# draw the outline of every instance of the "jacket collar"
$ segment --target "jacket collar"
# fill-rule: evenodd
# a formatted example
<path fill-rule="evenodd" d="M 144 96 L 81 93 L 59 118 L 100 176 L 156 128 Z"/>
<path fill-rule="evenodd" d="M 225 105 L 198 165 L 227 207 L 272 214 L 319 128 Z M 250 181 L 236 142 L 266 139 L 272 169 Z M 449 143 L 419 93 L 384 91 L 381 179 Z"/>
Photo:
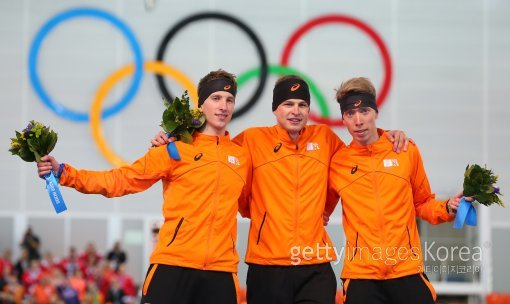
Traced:
<path fill-rule="evenodd" d="M 274 128 L 277 134 L 279 140 L 287 144 L 295 144 L 301 142 L 304 137 L 305 131 L 306 133 L 307 126 L 303 127 L 299 133 L 298 137 L 297 138 L 294 142 L 286 130 L 278 125 L 276 125 L 272 128 Z"/>
<path fill-rule="evenodd" d="M 369 150 L 367 151 L 381 150 L 386 149 L 388 144 L 392 144 L 388 139 L 386 135 L 386 131 L 382 129 L 378 128 L 377 130 L 379 137 L 379 139 L 373 143 L 369 145 L 365 146 L 357 144 L 354 140 L 352 141 L 351 142 L 349 146 L 354 149 L 359 150 Z"/>
<path fill-rule="evenodd" d="M 193 143 L 198 142 L 209 143 L 222 144 L 228 142 L 230 142 L 230 134 L 227 130 L 225 133 L 226 134 L 222 136 L 218 135 L 207 135 L 197 131 L 198 132 L 194 132 L 193 137 Z"/>

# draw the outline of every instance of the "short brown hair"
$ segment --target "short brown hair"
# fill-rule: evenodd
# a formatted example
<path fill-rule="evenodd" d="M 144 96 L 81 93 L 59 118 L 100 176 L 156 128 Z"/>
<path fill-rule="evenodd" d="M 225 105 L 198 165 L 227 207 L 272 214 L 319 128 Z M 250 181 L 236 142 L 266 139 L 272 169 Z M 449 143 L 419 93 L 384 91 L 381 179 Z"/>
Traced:
<path fill-rule="evenodd" d="M 376 98 L 376 91 L 374 86 L 371 81 L 367 78 L 363 77 L 355 77 L 357 78 L 352 78 L 346 81 L 342 82 L 340 86 L 337 90 L 336 99 L 340 104 L 340 100 L 345 96 L 350 93 L 356 92 L 357 93 L 364 93 L 372 95 Z"/>
<path fill-rule="evenodd" d="M 233 83 L 233 91 L 237 91 L 237 87 L 236 76 L 233 74 L 221 69 L 217 69 L 219 70 L 209 72 L 209 73 L 202 78 L 200 80 L 198 84 L 198 91 L 200 91 L 203 86 L 207 83 L 213 80 L 220 79 L 226 79 Z"/>
<path fill-rule="evenodd" d="M 292 74 L 290 75 L 285 75 L 281 76 L 277 79 L 275 83 L 275 87 L 282 82 L 289 79 L 296 79 L 301 80 L 306 82 L 301 76 Z"/>

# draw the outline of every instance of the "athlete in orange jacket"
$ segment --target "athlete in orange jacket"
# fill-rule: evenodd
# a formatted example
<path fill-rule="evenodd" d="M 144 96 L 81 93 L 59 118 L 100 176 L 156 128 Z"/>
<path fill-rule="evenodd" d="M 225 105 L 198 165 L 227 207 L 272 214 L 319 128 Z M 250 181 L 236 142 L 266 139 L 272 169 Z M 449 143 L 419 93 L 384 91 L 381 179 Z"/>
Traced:
<path fill-rule="evenodd" d="M 324 209 L 333 211 L 339 198 L 334 194 L 327 199 L 327 183 L 330 159 L 333 154 L 345 144 L 325 125 L 304 126 L 299 132 L 299 136 L 294 141 L 283 126 L 277 125 L 272 127 L 249 128 L 234 138 L 235 141 L 249 150 L 253 167 L 251 181 L 250 198 L 239 206 L 242 216 L 249 216 L 251 220 L 246 257 L 246 262 L 261 265 L 279 265 L 283 266 L 319 264 L 326 263 L 336 259 L 334 249 L 321 220 Z M 294 253 L 303 248 L 308 248 L 308 259 L 303 259 Z"/>
<path fill-rule="evenodd" d="M 246 183 L 246 178 L 250 165 L 243 148 L 230 141 L 226 127 L 232 116 L 235 101 L 236 85 L 234 76 L 221 70 L 207 74 L 199 83 L 199 106 L 207 119 L 202 131 L 194 134 L 192 144 L 176 143 L 181 160 L 171 159 L 165 146 L 150 149 L 146 154 L 131 165 L 108 171 L 94 171 L 78 170 L 65 163 L 60 179 L 60 184 L 74 188 L 83 193 L 95 193 L 110 197 L 120 196 L 143 191 L 160 180 L 163 182 L 163 209 L 164 222 L 158 236 L 158 242 L 150 258 L 151 265 L 143 287 L 142 303 L 236 303 L 236 274 L 239 259 L 235 247 L 237 226 L 236 219 L 238 199 Z M 38 164 L 40 175 L 59 170 L 59 164 L 52 156 L 46 156 L 43 163 Z"/>
<path fill-rule="evenodd" d="M 343 216 L 343 224 L 346 237 L 346 245 L 344 249 L 344 266 L 341 277 L 344 281 L 344 293 L 346 303 L 432 303 L 435 299 L 435 292 L 423 273 L 422 254 L 416 220 L 417 216 L 433 224 L 454 220 L 454 212 L 458 206 L 462 193 L 457 194 L 448 200 L 438 201 L 431 191 L 418 148 L 412 144 L 406 153 L 398 154 L 392 151 L 393 144 L 388 141 L 382 130 L 378 130 L 375 123 L 378 113 L 375 101 L 375 89 L 367 78 L 354 78 L 342 84 L 337 93 L 337 99 L 340 104 L 343 120 L 353 139 L 350 145 L 343 148 L 335 154 L 332 160 L 329 178 L 329 186 L 339 194 L 342 200 Z"/>

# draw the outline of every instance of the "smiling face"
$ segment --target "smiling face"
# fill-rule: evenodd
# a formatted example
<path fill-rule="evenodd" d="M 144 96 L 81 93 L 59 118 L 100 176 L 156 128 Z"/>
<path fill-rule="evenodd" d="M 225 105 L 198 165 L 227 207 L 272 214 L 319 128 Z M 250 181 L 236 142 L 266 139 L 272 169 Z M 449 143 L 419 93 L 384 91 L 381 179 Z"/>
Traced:
<path fill-rule="evenodd" d="M 309 105 L 304 100 L 300 99 L 288 99 L 280 104 L 273 113 L 276 117 L 278 125 L 287 131 L 292 139 L 295 140 L 300 132 L 304 127 L 307 123 L 308 118 L 310 110 Z"/>
<path fill-rule="evenodd" d="M 378 113 L 373 109 L 369 107 L 361 107 L 359 108 L 353 108 L 344 112 L 342 116 L 344 123 L 352 137 L 355 142 L 360 145 L 365 146 L 369 145 L 375 142 L 379 137 L 377 130 L 376 124 L 376 120 L 378 117 Z"/>
<path fill-rule="evenodd" d="M 205 100 L 203 104 L 200 108 L 202 111 L 206 119 L 205 126 L 202 132 L 203 134 L 212 135 L 225 135 L 226 128 L 231 119 L 234 110 L 235 98 L 231 93 L 224 91 L 218 91 L 213 93 Z"/>

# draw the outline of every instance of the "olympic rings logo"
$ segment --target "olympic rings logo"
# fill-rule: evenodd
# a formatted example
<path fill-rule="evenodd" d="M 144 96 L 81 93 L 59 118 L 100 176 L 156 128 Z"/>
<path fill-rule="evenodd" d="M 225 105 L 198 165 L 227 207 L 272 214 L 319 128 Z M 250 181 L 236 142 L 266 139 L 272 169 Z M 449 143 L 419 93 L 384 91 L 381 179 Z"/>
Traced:
<path fill-rule="evenodd" d="M 155 61 L 145 61 L 140 45 L 133 32 L 122 20 L 103 10 L 94 8 L 75 8 L 59 13 L 46 22 L 37 33 L 33 40 L 29 53 L 29 70 L 30 82 L 34 90 L 44 105 L 58 115 L 66 119 L 79 122 L 89 121 L 93 137 L 101 152 L 109 162 L 116 166 L 127 164 L 106 143 L 101 126 L 101 119 L 105 119 L 117 113 L 130 103 L 134 98 L 143 78 L 144 70 L 156 74 L 157 83 L 162 95 L 168 100 L 173 100 L 173 96 L 165 84 L 163 76 L 171 77 L 187 90 L 196 107 L 198 98 L 197 89 L 192 80 L 181 71 L 163 62 L 167 46 L 179 31 L 193 22 L 210 19 L 226 22 L 236 27 L 246 34 L 255 46 L 259 59 L 259 66 L 239 74 L 237 78 L 239 90 L 253 78 L 258 78 L 258 83 L 254 91 L 246 103 L 234 112 L 233 119 L 240 117 L 248 112 L 259 100 L 264 90 L 269 74 L 281 75 L 294 74 L 302 76 L 309 84 L 311 93 L 317 102 L 320 114 L 310 112 L 310 119 L 315 122 L 336 126 L 343 126 L 341 118 L 335 119 L 331 118 L 326 99 L 312 79 L 302 72 L 288 66 L 292 51 L 303 36 L 313 29 L 326 24 L 345 24 L 354 27 L 367 35 L 378 48 L 384 66 L 383 82 L 378 94 L 377 105 L 381 106 L 387 97 L 391 86 L 392 76 L 392 62 L 388 49 L 379 34 L 367 24 L 355 18 L 349 16 L 338 14 L 327 15 L 314 18 L 303 24 L 294 31 L 286 43 L 282 52 L 279 64 L 270 65 L 267 61 L 267 57 L 261 41 L 253 30 L 245 23 L 236 17 L 222 13 L 210 12 L 194 14 L 187 17 L 178 22 L 167 32 L 158 48 Z M 134 62 L 119 69 L 107 77 L 97 90 L 90 109 L 90 115 L 67 108 L 52 98 L 42 85 L 39 75 L 38 66 L 40 49 L 45 38 L 56 26 L 75 18 L 92 18 L 106 22 L 118 29 L 127 40 L 133 54 Z M 118 101 L 108 108 L 103 109 L 103 101 L 114 86 L 129 75 L 133 75 L 131 83 L 127 91 Z"/>

